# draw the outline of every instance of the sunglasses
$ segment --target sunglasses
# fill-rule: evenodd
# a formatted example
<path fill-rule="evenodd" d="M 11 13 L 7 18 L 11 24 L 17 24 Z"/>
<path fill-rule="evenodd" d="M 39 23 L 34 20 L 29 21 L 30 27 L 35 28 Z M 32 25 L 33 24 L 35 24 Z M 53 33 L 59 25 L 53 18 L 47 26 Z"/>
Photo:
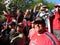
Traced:
<path fill-rule="evenodd" d="M 57 7 L 60 8 L 60 6 L 55 6 L 56 9 Z"/>
<path fill-rule="evenodd" d="M 48 7 L 44 7 L 42 8 L 46 8 Z"/>

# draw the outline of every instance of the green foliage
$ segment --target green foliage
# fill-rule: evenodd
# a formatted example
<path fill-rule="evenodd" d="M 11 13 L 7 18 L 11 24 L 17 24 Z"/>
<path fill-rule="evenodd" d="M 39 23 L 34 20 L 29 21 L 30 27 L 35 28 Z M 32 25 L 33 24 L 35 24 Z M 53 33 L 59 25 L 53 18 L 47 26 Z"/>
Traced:
<path fill-rule="evenodd" d="M 6 18 L 5 16 L 1 15 L 0 16 L 0 22 L 4 21 Z"/>
<path fill-rule="evenodd" d="M 33 9 L 36 4 L 38 3 L 42 3 L 46 5 L 47 5 L 49 10 L 53 9 L 54 4 L 51 2 L 49 3 L 45 0 L 27 0 L 29 1 L 25 0 L 12 0 L 11 4 L 9 5 L 11 9 L 10 8 L 10 12 L 14 13 L 12 12 L 16 11 L 17 8 L 19 8 L 24 11 L 24 10 L 29 9 Z M 0 14 L 2 14 L 2 11 L 5 10 L 6 12 L 6 9 L 3 3 L 0 3 Z M 4 0 L 0 1 L 3 2 L 3 1 Z M 14 5 L 14 6 L 13 7 L 13 5 Z"/>
<path fill-rule="evenodd" d="M 0 2 L 0 13 L 2 16 L 3 12 L 1 11 L 6 10 L 5 5 L 4 4 Z"/>
<path fill-rule="evenodd" d="M 51 10 L 54 8 L 54 3 L 50 2 L 48 4 L 47 2 L 48 9 Z"/>

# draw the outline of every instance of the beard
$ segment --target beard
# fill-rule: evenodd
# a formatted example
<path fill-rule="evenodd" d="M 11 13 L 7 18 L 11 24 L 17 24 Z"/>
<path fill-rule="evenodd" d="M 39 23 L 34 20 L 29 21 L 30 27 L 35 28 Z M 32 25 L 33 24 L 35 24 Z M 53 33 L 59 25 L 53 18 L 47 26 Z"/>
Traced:
<path fill-rule="evenodd" d="M 60 14 L 60 9 L 58 9 L 58 13 Z"/>
<path fill-rule="evenodd" d="M 46 32 L 46 30 L 39 30 L 38 33 L 41 34 L 42 34 Z"/>

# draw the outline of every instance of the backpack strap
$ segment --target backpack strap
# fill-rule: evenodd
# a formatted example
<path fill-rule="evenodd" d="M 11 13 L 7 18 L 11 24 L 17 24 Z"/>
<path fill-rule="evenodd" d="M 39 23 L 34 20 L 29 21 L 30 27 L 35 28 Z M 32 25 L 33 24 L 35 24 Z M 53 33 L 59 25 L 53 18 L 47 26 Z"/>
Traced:
<path fill-rule="evenodd" d="M 50 38 L 53 43 L 53 45 L 57 45 L 55 41 L 50 34 L 46 33 L 45 32 L 46 36 L 48 36 Z"/>

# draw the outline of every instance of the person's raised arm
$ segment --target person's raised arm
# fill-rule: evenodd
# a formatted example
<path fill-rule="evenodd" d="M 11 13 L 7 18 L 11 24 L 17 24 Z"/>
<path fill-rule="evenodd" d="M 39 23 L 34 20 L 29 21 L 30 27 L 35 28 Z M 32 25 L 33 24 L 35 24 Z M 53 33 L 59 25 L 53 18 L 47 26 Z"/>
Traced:
<path fill-rule="evenodd" d="M 36 12 L 36 8 L 42 5 L 42 3 L 37 3 L 34 8 L 33 10 L 34 14 Z"/>

